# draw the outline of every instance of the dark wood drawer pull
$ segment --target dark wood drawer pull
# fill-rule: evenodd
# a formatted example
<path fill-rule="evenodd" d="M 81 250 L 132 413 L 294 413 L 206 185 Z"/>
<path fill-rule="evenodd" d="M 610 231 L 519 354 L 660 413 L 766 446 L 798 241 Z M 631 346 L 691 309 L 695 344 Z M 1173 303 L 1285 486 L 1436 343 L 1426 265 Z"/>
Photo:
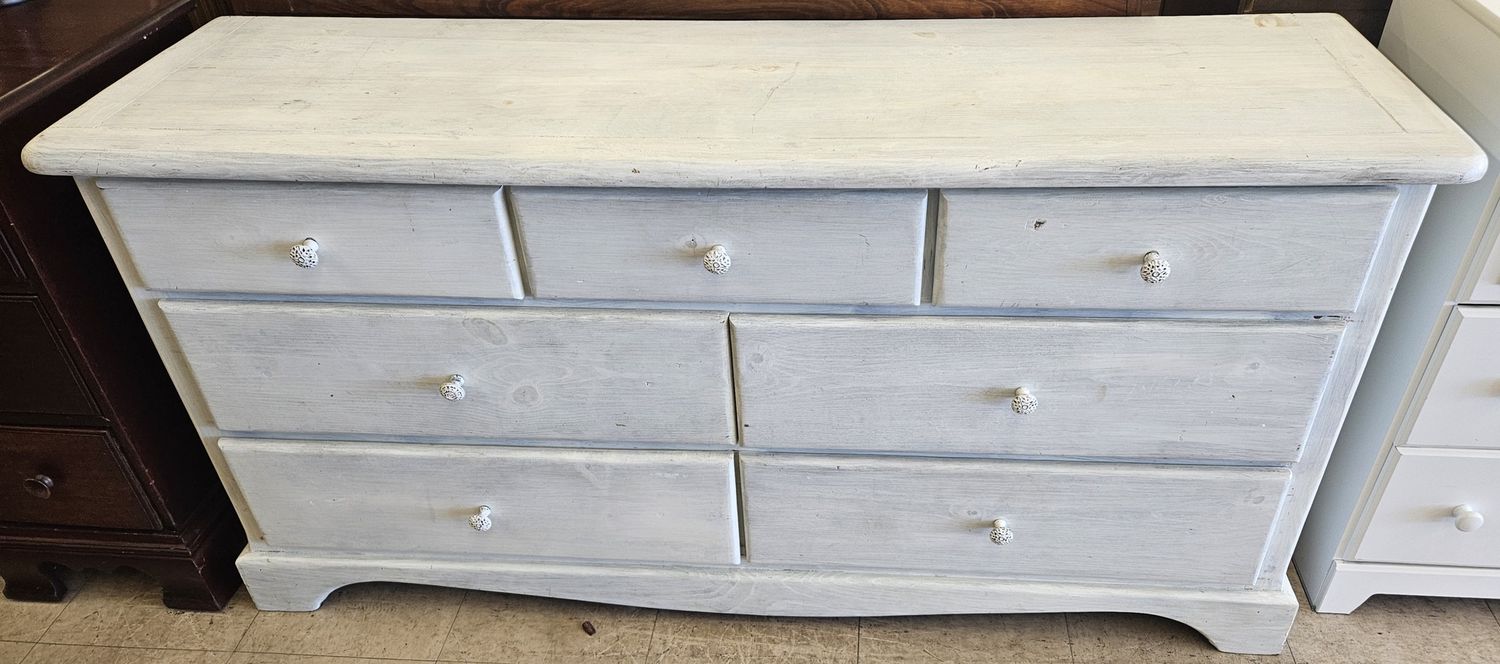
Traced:
<path fill-rule="evenodd" d="M 47 499 L 51 497 L 54 485 L 54 481 L 46 475 L 40 474 L 33 477 L 23 480 L 23 488 L 32 496 L 42 499 Z"/>

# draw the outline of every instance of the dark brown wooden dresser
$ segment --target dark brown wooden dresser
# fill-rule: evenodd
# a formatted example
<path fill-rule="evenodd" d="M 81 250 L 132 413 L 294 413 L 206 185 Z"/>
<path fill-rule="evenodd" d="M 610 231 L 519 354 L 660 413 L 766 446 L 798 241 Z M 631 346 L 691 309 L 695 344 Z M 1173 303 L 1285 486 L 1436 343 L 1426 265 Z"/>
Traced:
<path fill-rule="evenodd" d="M 221 609 L 240 584 L 233 560 L 246 541 L 222 487 L 72 180 L 34 175 L 22 168 L 19 151 L 30 138 L 97 92 L 189 32 L 192 0 L 36 0 L 0 8 L 0 569 L 6 597 L 19 600 L 56 601 L 65 595 L 62 569 L 133 567 L 153 576 L 164 586 L 164 603 L 177 609 Z"/>

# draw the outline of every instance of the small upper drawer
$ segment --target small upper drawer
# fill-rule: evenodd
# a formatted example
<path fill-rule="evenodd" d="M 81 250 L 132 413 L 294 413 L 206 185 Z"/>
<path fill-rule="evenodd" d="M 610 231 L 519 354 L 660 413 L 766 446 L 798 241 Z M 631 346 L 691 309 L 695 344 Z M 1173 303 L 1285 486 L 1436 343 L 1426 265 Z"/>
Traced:
<path fill-rule="evenodd" d="M 733 443 L 733 411 L 725 314 L 714 312 L 668 312 L 479 307 L 410 307 L 167 300 L 160 303 L 219 428 L 228 431 L 704 443 Z"/>
<path fill-rule="evenodd" d="M 903 569 L 923 572 L 1162 583 L 1185 586 L 1243 586 L 1254 582 L 1267 536 L 1279 509 L 1288 474 L 1284 469 L 1165 466 L 765 454 L 742 455 L 748 560 L 755 565 L 805 565 Z"/>
<path fill-rule="evenodd" d="M 918 302 L 921 289 L 926 191 L 785 191 L 520 188 L 510 190 L 532 291 L 539 298 L 912 305 Z M 711 272 L 705 258 L 711 251 L 716 261 Z"/>
<path fill-rule="evenodd" d="M 1500 567 L 1500 523 L 1485 524 L 1485 518 L 1500 519 L 1500 451 L 1436 449 L 1397 447 L 1388 463 L 1394 464 L 1383 488 L 1377 489 L 1378 502 L 1355 552 L 1355 560 L 1398 563 L 1486 567 Z"/>
<path fill-rule="evenodd" d="M 0 412 L 36 413 L 74 415 L 92 415 L 97 413 L 94 403 L 61 342 L 37 299 L 29 296 L 0 297 Z"/>
<path fill-rule="evenodd" d="M 1065 309 L 1300 311 L 1349 311 L 1355 307 L 1396 192 L 1384 187 L 1331 188 L 945 190 L 938 234 L 934 302 L 948 306 Z"/>
<path fill-rule="evenodd" d="M 107 430 L 0 426 L 0 522 L 19 522 L 48 525 L 147 530 L 159 528 L 160 523 L 147 504 L 125 461 L 116 450 Z"/>
<path fill-rule="evenodd" d="M 1424 381 L 1426 389 L 1411 429 L 1405 440 L 1408 444 L 1449 447 L 1470 447 L 1500 449 L 1500 307 L 1460 306 L 1455 307 L 1447 322 Z"/>
<path fill-rule="evenodd" d="M 349 552 L 386 552 L 491 557 L 496 555 L 731 564 L 740 561 L 732 452 L 577 450 L 475 446 L 302 442 L 224 439 L 218 443 L 270 549 L 331 549 Z"/>
<path fill-rule="evenodd" d="M 732 321 L 743 442 L 747 447 L 947 453 L 1289 462 L 1298 458 L 1344 326 L 1339 324 L 1035 318 L 778 316 L 733 314 Z"/>
<path fill-rule="evenodd" d="M 514 299 L 522 296 L 514 248 L 497 187 L 476 187 L 139 180 L 101 180 L 99 187 L 144 285 L 154 289 L 226 292 L 434 296 Z"/>

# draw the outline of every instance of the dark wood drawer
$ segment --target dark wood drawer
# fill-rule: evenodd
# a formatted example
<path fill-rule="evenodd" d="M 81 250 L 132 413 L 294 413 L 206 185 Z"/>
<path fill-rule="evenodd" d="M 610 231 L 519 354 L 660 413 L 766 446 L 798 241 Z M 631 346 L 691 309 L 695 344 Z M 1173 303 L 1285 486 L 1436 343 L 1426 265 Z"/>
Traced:
<path fill-rule="evenodd" d="M 0 301 L 0 384 L 0 412 L 40 413 L 70 415 L 93 415 L 97 412 L 85 388 L 80 382 L 65 350 L 48 322 L 38 301 L 32 297 L 2 297 Z"/>
<path fill-rule="evenodd" d="M 14 286 L 24 284 L 26 279 L 14 252 L 10 247 L 4 233 L 0 231 L 0 286 Z M 0 226 L 8 225 L 9 221 L 4 212 L 0 210 Z"/>
<path fill-rule="evenodd" d="M 160 523 L 144 501 L 136 481 L 114 445 L 108 432 L 102 430 L 16 427 L 0 427 L 0 522 L 12 522 L 125 529 L 158 529 Z"/>

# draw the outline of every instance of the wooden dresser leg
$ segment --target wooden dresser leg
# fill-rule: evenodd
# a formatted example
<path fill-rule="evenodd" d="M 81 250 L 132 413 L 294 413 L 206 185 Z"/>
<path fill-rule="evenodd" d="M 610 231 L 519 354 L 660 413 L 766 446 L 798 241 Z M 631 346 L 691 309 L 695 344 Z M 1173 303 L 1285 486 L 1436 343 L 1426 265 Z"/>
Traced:
<path fill-rule="evenodd" d="M 14 558 L 9 555 L 0 560 L 0 577 L 5 580 L 4 595 L 7 599 L 20 601 L 55 602 L 60 601 L 66 596 L 67 588 L 61 576 L 61 568 L 54 564 L 34 559 Z"/>

